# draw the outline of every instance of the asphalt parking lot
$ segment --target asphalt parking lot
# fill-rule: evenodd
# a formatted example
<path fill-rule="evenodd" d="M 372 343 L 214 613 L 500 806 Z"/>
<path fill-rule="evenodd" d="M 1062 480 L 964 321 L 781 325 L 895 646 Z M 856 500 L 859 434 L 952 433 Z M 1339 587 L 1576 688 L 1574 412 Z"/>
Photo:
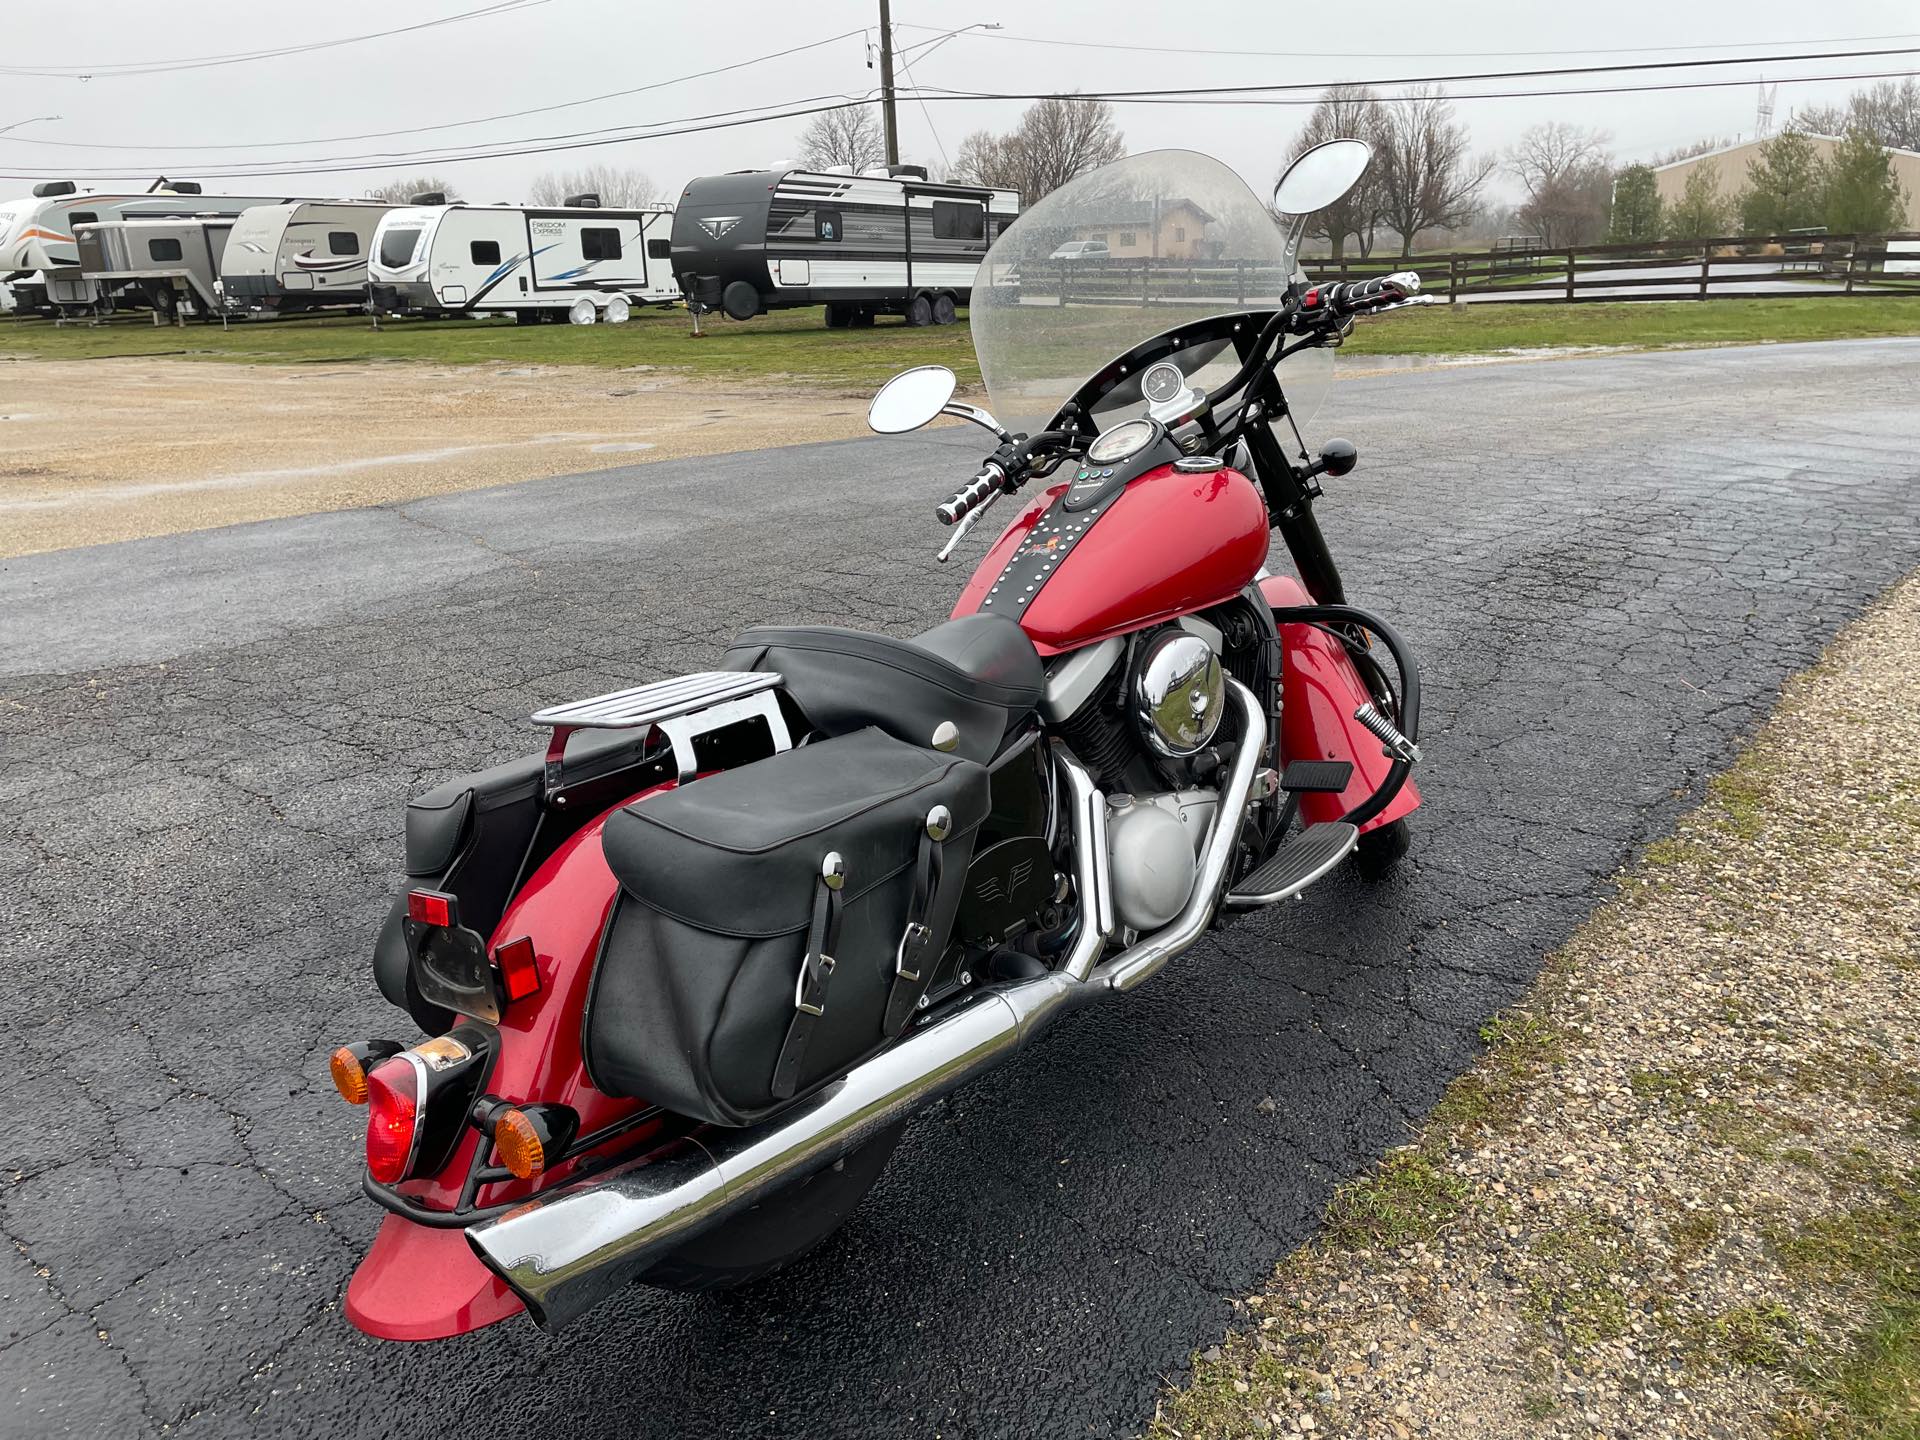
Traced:
<path fill-rule="evenodd" d="M 1163 1380 L 1231 1323 L 1230 1303 L 1308 1233 L 1330 1187 L 1402 1137 L 1475 1050 L 1477 1029 L 1608 890 L 1608 875 L 1695 795 L 1790 674 L 1877 591 L 1920 563 L 1920 341 L 1647 354 L 1376 376 L 1337 386 L 1318 431 L 1354 439 L 1362 461 L 1319 510 L 1353 598 L 1392 617 L 1425 659 L 1424 808 L 1408 864 L 1378 888 L 1341 875 L 1297 903 L 1222 930 L 1136 994 L 1071 1018 L 1040 1048 L 918 1120 L 855 1221 L 810 1261 L 754 1290 L 714 1299 L 636 1291 L 553 1338 L 522 1321 L 422 1349 L 367 1340 L 344 1321 L 338 1299 L 381 1214 L 358 1193 L 360 1115 L 338 1102 L 323 1073 L 334 1042 L 405 1027 L 374 993 L 366 957 L 397 877 L 401 801 L 410 790 L 533 747 L 532 708 L 704 665 L 734 629 L 771 617 L 911 631 L 939 619 L 964 577 L 934 563 L 932 505 L 968 475 L 977 446 L 961 431 L 705 458 L 0 562 L 0 973 L 5 975 L 7 1159 L 0 1171 L 0 1433 L 673 1436 L 1124 1435 L 1139 1429 Z"/>

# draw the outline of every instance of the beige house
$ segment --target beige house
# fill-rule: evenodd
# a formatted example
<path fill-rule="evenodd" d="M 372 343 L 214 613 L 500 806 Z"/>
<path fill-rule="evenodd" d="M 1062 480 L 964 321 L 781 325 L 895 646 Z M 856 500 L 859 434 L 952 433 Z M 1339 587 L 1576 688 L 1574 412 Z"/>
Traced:
<path fill-rule="evenodd" d="M 1772 137 L 1762 137 L 1655 168 L 1656 185 L 1663 204 L 1671 205 L 1679 201 L 1689 177 L 1704 166 L 1716 172 L 1720 194 L 1729 200 L 1738 196 L 1748 186 L 1750 165 L 1757 158 L 1759 147 Z M 1920 230 L 1920 152 L 1896 149 L 1890 151 L 1895 175 L 1906 196 L 1905 230 Z M 1834 137 L 1809 134 L 1805 136 L 1826 160 L 1840 142 Z"/>
<path fill-rule="evenodd" d="M 1189 260 L 1212 258 L 1206 246 L 1206 230 L 1215 218 L 1187 198 L 1169 198 L 1158 200 L 1115 201 L 1109 208 L 1110 217 L 1099 223 L 1080 226 L 1075 231 L 1075 239 L 1104 241 L 1110 256 L 1117 258 L 1155 257 L 1164 259 Z"/>

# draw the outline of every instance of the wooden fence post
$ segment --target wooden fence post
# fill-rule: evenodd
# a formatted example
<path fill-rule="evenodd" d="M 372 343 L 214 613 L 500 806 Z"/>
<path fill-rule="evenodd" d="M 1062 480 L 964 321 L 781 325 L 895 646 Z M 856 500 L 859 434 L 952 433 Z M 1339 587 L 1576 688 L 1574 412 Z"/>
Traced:
<path fill-rule="evenodd" d="M 1458 305 L 1462 303 L 1460 292 L 1459 270 L 1460 266 L 1459 256 L 1456 254 L 1449 257 L 1449 274 L 1448 279 L 1449 301 L 1450 305 Z"/>
<path fill-rule="evenodd" d="M 1697 298 L 1705 302 L 1709 297 L 1711 247 L 1702 246 L 1701 271 Z"/>
<path fill-rule="evenodd" d="M 1567 252 L 1567 270 L 1565 300 L 1570 303 L 1575 300 L 1576 251 L 1570 248 Z"/>

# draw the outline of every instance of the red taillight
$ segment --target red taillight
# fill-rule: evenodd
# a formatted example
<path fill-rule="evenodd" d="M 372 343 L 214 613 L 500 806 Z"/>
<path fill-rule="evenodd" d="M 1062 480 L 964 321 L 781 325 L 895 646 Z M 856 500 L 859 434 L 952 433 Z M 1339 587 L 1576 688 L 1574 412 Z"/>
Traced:
<path fill-rule="evenodd" d="M 408 1177 L 417 1150 L 424 1086 L 424 1069 L 404 1053 L 382 1062 L 367 1075 L 369 1113 L 366 1146 L 367 1167 L 374 1180 L 384 1184 L 396 1184 Z"/>
<path fill-rule="evenodd" d="M 421 890 L 415 890 L 408 893 L 408 914 L 411 919 L 422 924 L 437 926 L 450 926 L 452 922 L 451 897 L 443 893 Z"/>
<path fill-rule="evenodd" d="M 502 977 L 507 1000 L 514 1002 L 536 993 L 540 987 L 534 945 L 529 937 L 522 937 L 497 948 L 493 955 Z"/>

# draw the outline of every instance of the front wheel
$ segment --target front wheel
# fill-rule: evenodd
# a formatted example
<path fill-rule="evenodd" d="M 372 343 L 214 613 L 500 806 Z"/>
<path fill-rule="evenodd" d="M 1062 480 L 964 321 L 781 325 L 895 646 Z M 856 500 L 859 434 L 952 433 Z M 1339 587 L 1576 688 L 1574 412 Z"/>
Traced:
<path fill-rule="evenodd" d="M 879 1178 L 907 1123 L 902 1121 L 883 1131 L 841 1160 L 695 1237 L 641 1276 L 638 1283 L 671 1291 L 706 1291 L 738 1288 L 786 1267 L 822 1243 L 849 1218 Z"/>
<path fill-rule="evenodd" d="M 916 328 L 928 326 L 933 322 L 934 312 L 932 303 L 926 295 L 919 295 L 912 299 L 906 310 L 906 320 L 908 325 Z"/>
<path fill-rule="evenodd" d="M 942 294 L 934 300 L 932 310 L 933 322 L 939 326 L 951 325 L 957 319 L 957 307 L 952 295 Z"/>
<path fill-rule="evenodd" d="M 1354 861 L 1363 879 L 1376 882 L 1386 877 L 1409 848 L 1410 834 L 1406 818 L 1401 818 L 1367 832 L 1360 837 L 1354 850 Z"/>

